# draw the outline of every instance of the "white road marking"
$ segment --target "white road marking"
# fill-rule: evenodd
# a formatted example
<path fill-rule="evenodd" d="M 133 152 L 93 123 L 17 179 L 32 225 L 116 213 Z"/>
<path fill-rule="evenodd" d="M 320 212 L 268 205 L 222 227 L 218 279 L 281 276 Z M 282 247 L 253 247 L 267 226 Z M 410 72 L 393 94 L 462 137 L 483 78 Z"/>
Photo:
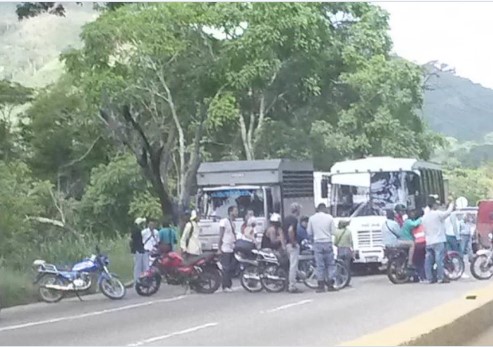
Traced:
<path fill-rule="evenodd" d="M 309 299 L 308 300 L 304 300 L 294 303 L 283 305 L 266 311 L 262 311 L 259 313 L 271 313 L 287 309 L 293 307 L 302 305 L 307 304 L 313 302 L 313 300 Z"/>
<path fill-rule="evenodd" d="M 194 332 L 200 330 L 216 326 L 220 323 L 208 323 L 203 325 L 202 325 L 176 332 L 143 340 L 132 344 L 127 345 L 127 346 L 132 347 L 140 346 L 166 339 L 176 336 L 182 335 Z"/>
<path fill-rule="evenodd" d="M 160 303 L 172 302 L 184 299 L 187 296 L 180 296 L 172 298 L 163 299 L 145 302 L 146 303 L 141 303 L 123 306 L 115 308 L 98 311 L 90 312 L 78 315 L 62 317 L 55 318 L 46 320 L 15 325 L 3 327 L 0 328 L 0 332 L 14 330 L 36 326 L 41 325 L 56 323 L 62 321 L 73 320 L 80 319 L 88 317 L 95 316 L 132 309 L 135 308 L 147 306 L 155 304 Z"/>

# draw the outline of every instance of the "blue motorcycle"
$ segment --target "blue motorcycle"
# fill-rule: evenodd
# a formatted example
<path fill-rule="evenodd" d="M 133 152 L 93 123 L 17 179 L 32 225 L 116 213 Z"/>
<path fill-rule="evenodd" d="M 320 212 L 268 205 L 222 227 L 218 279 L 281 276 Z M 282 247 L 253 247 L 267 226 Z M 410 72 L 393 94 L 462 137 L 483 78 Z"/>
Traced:
<path fill-rule="evenodd" d="M 33 264 L 38 273 L 34 282 L 39 286 L 39 294 L 41 299 L 48 303 L 54 303 L 59 301 L 68 293 L 75 293 L 79 298 L 79 293 L 87 291 L 91 288 L 93 275 L 98 274 L 98 285 L 101 292 L 107 297 L 114 300 L 122 299 L 126 293 L 125 287 L 116 274 L 109 272 L 107 267 L 109 263 L 108 257 L 100 252 L 99 247 L 96 247 L 96 255 L 86 258 L 72 266 L 70 269 L 62 270 L 53 265 L 43 260 L 35 260 Z"/>

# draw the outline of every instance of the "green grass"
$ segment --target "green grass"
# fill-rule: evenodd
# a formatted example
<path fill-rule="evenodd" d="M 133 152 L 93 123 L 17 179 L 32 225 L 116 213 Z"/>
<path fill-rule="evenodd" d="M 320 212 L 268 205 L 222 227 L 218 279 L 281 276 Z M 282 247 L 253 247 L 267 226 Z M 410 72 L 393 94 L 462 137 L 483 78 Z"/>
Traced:
<path fill-rule="evenodd" d="M 10 266 L 6 263 L 0 266 L 0 292 L 2 307 L 6 307 L 31 303 L 38 301 L 36 290 L 32 284 L 35 274 L 31 267 L 32 260 L 37 259 L 43 259 L 50 263 L 61 264 L 71 264 L 77 262 L 86 256 L 90 256 L 94 251 L 95 240 L 77 241 L 60 239 L 59 241 L 43 245 L 34 250 L 23 252 L 25 259 L 30 261 L 25 261 L 25 265 L 21 266 Z M 99 241 L 102 253 L 107 254 L 110 260 L 109 270 L 115 273 L 119 276 L 123 283 L 127 283 L 132 279 L 133 267 L 133 258 L 129 251 L 128 238 L 118 238 L 113 240 Z"/>

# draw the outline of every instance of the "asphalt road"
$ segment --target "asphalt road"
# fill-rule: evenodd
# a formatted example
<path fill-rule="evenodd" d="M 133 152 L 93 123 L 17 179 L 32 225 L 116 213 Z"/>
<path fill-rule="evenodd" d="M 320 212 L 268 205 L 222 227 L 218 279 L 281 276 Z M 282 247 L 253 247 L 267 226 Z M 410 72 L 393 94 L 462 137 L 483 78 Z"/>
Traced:
<path fill-rule="evenodd" d="M 469 346 L 493 346 L 493 328 L 490 328 L 490 329 L 486 331 L 482 334 L 470 340 L 466 345 Z"/>
<path fill-rule="evenodd" d="M 396 286 L 391 284 L 384 275 L 352 278 L 352 287 L 335 293 L 317 294 L 307 288 L 300 294 L 247 293 L 236 283 L 234 293 L 216 293 L 211 295 L 185 294 L 182 287 L 164 286 L 153 298 L 141 298 L 131 288 L 122 301 L 112 301 L 100 295 L 85 298 L 83 303 L 74 298 L 55 304 L 42 303 L 2 310 L 0 314 L 0 345 L 119 345 L 123 346 L 160 345 L 314 345 L 335 345 L 381 329 L 409 318 L 487 284 L 473 279 L 463 279 L 458 282 L 436 285 L 414 284 Z"/>

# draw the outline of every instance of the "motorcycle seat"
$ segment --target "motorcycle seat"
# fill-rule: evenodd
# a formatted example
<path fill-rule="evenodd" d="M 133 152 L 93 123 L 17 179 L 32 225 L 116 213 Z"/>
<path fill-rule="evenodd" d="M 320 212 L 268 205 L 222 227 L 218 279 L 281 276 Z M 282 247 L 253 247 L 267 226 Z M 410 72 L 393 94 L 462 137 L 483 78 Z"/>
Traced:
<path fill-rule="evenodd" d="M 196 255 L 187 255 L 183 260 L 183 266 L 188 266 L 192 265 L 196 263 L 200 260 L 205 259 L 209 259 L 215 256 L 213 255 L 215 254 L 210 254 L 204 253 L 206 254 Z"/>

